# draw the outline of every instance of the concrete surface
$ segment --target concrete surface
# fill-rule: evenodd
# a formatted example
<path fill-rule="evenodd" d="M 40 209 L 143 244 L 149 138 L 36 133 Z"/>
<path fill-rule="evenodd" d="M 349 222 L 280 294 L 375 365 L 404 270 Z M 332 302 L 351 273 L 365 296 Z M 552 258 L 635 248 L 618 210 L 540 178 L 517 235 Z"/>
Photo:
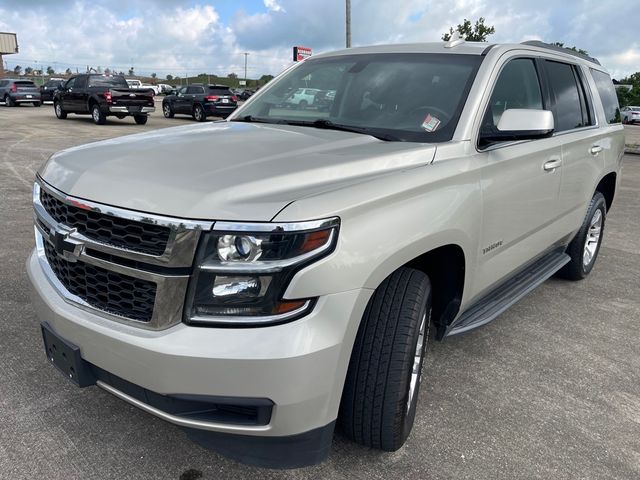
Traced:
<path fill-rule="evenodd" d="M 640 154 L 640 125 L 635 124 L 633 125 L 626 125 L 625 127 L 626 141 L 625 139 L 626 149 L 626 153 Z"/>
<path fill-rule="evenodd" d="M 245 467 L 191 444 L 179 429 L 140 411 L 97 388 L 77 389 L 45 362 L 37 321 L 29 302 L 24 261 L 33 244 L 30 192 L 34 171 L 51 153 L 64 147 L 153 128 L 184 124 L 185 120 L 166 120 L 156 113 L 145 127 L 135 125 L 131 119 L 109 121 L 108 125 L 95 127 L 87 117 L 57 121 L 51 107 L 0 108 L 0 419 L 0 478 L 5 479 L 245 479 L 498 479 L 640 479 L 640 156 L 626 156 L 623 182 L 610 216 L 598 264 L 589 279 L 576 283 L 552 279 L 492 323 L 474 332 L 430 345 L 415 428 L 405 447 L 395 453 L 381 453 L 356 446 L 336 435 L 330 459 L 317 467 L 288 471 L 271 471 Z"/>

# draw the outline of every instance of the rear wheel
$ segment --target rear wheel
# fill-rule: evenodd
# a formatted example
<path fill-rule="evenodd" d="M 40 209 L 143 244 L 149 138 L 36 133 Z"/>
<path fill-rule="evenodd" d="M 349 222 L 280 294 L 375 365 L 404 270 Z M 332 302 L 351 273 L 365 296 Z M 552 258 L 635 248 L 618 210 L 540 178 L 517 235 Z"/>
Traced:
<path fill-rule="evenodd" d="M 363 445 L 388 451 L 395 451 L 403 445 L 413 426 L 428 336 L 431 311 L 431 291 L 429 279 L 423 272 L 414 269 L 403 267 L 392 274 L 377 288 L 369 302 L 359 328 L 350 361 L 341 404 L 340 421 L 346 436 Z"/>
<path fill-rule="evenodd" d="M 298 105 L 299 109 L 306 109 L 308 105 L 308 102 L 305 100 L 301 100 Z"/>
<path fill-rule="evenodd" d="M 134 118 L 135 122 L 139 125 L 143 125 L 147 123 L 148 117 L 147 115 L 135 115 Z"/>
<path fill-rule="evenodd" d="M 568 247 L 566 252 L 571 257 L 571 261 L 561 270 L 560 275 L 571 280 L 580 280 L 586 277 L 594 267 L 602 241 L 606 214 L 606 202 L 604 197 L 600 192 L 596 192 L 592 198 L 583 223 L 580 229 Z"/>
<path fill-rule="evenodd" d="M 100 125 L 104 125 L 106 122 L 106 116 L 101 110 L 98 104 L 93 104 L 91 108 L 91 110 L 92 118 L 95 124 Z"/>
<path fill-rule="evenodd" d="M 174 112 L 171 106 L 168 102 L 167 102 L 163 104 L 163 114 L 165 118 L 173 118 L 175 113 Z"/>
<path fill-rule="evenodd" d="M 34 102 L 33 105 L 35 107 L 39 107 L 41 106 L 41 102 Z"/>
<path fill-rule="evenodd" d="M 62 107 L 60 103 L 61 102 L 55 102 L 54 105 L 54 111 L 58 119 L 66 119 L 67 117 L 67 113 Z"/>
<path fill-rule="evenodd" d="M 201 122 L 205 121 L 206 119 L 206 115 L 204 109 L 201 104 L 197 104 L 194 106 L 193 113 L 193 117 L 196 121 Z"/>
<path fill-rule="evenodd" d="M 5 106 L 10 107 L 14 107 L 16 104 L 12 98 L 8 95 L 6 95 L 5 98 Z"/>

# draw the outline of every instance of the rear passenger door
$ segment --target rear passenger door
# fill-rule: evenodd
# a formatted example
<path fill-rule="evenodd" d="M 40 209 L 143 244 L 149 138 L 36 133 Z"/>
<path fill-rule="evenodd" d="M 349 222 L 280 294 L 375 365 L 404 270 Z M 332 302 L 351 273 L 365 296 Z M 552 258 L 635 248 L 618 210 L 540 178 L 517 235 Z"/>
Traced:
<path fill-rule="evenodd" d="M 577 230 L 581 224 L 588 204 L 593 194 L 599 177 L 604 168 L 603 135 L 596 124 L 592 92 L 586 80 L 586 73 L 580 66 L 553 60 L 545 59 L 544 64 L 551 97 L 551 106 L 554 116 L 555 126 L 554 137 L 561 140 L 562 147 L 561 184 L 559 198 L 559 208 L 571 230 Z"/>

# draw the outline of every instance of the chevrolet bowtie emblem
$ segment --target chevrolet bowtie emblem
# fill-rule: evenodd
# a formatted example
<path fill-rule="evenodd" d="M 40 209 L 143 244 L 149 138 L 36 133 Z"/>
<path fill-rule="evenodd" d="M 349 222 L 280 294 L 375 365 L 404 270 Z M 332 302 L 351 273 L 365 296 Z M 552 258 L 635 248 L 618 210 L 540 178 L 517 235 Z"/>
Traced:
<path fill-rule="evenodd" d="M 59 256 L 70 262 L 76 262 L 84 249 L 84 243 L 80 241 L 70 237 L 78 229 L 64 229 L 57 227 L 50 230 L 49 239 L 57 254 Z"/>

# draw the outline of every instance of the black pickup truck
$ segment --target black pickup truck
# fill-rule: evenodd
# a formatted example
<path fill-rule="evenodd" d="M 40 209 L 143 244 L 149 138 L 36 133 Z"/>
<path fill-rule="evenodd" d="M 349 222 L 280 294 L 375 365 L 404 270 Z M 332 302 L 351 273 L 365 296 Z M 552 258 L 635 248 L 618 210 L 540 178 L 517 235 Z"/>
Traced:
<path fill-rule="evenodd" d="M 115 116 L 121 119 L 127 116 L 133 116 L 136 123 L 142 125 L 147 122 L 147 115 L 155 111 L 154 94 L 153 89 L 130 89 L 124 77 L 116 75 L 90 74 L 81 74 L 70 78 L 54 95 L 54 109 L 56 116 L 60 119 L 65 119 L 68 113 L 83 114 L 90 114 L 97 125 L 105 124 L 107 116 Z"/>

